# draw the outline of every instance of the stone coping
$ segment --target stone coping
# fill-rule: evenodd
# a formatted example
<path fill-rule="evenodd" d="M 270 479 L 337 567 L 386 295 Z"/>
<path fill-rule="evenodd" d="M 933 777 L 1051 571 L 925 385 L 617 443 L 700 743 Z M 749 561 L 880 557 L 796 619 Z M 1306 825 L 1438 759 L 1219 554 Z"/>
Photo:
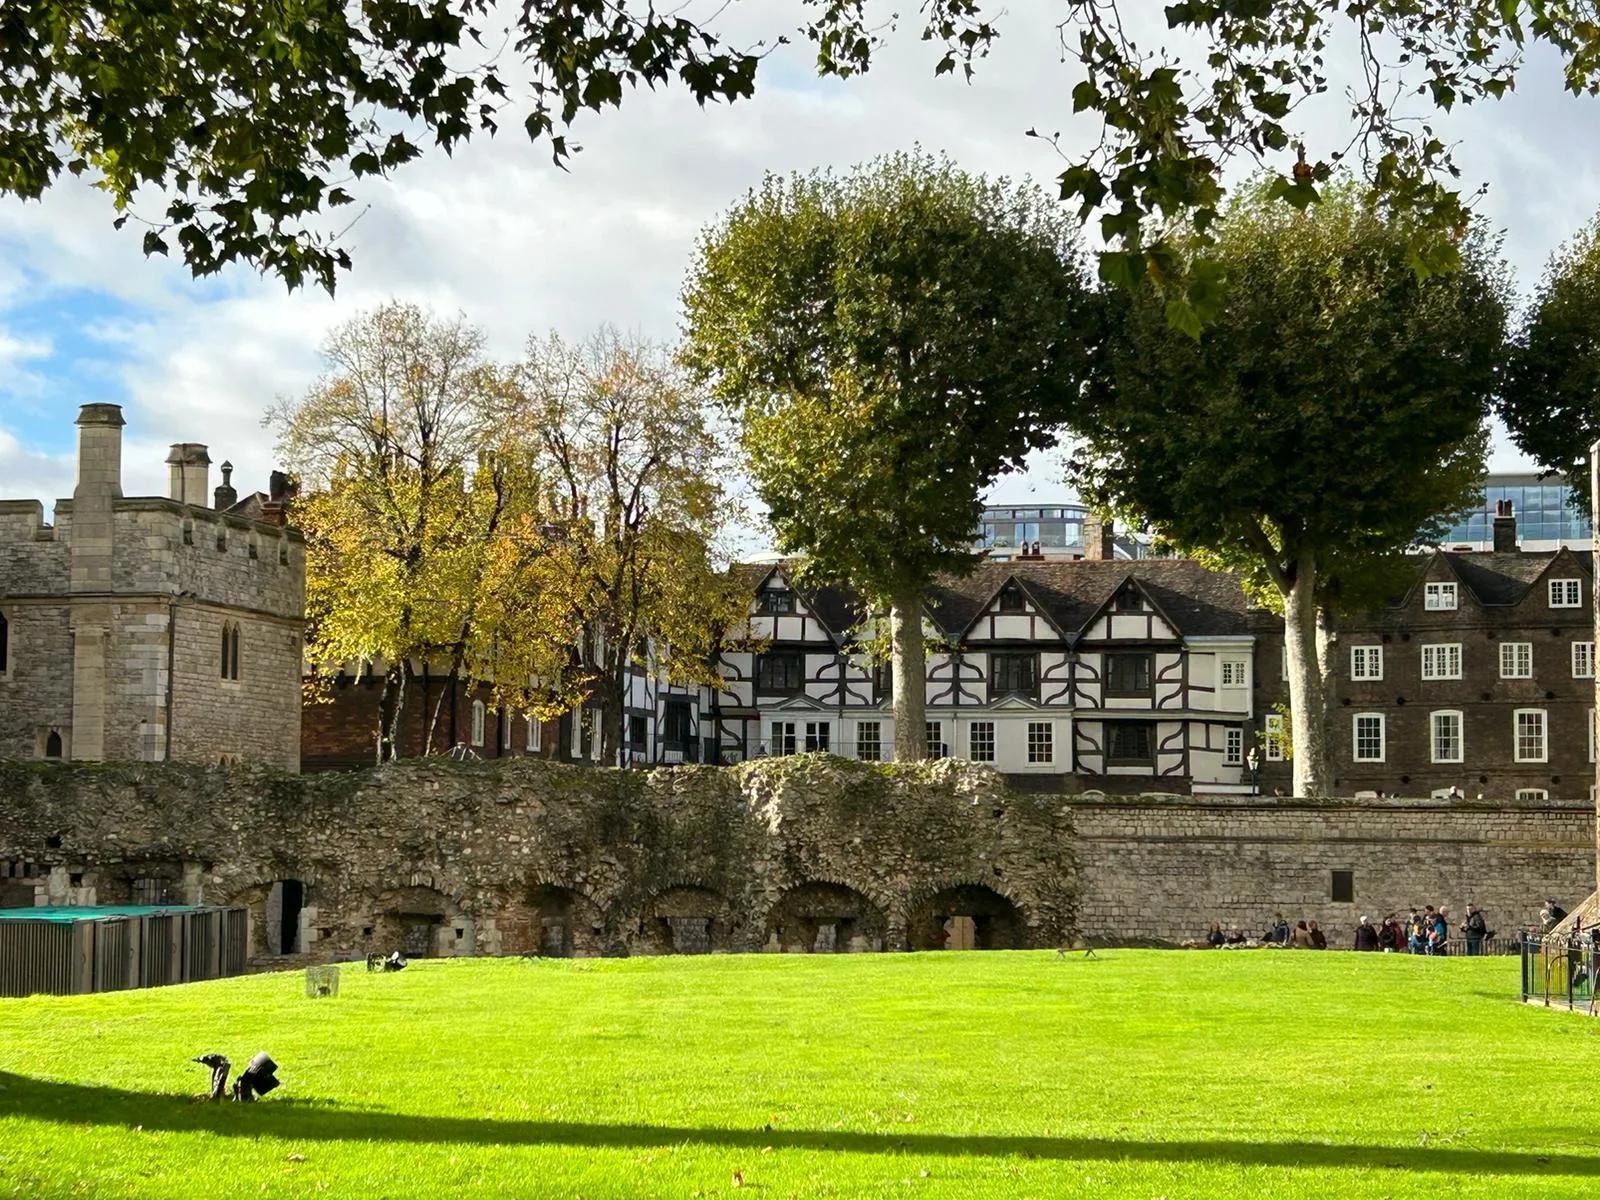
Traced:
<path fill-rule="evenodd" d="M 1118 794 L 1087 790 L 1082 792 L 1057 794 L 1059 799 L 1074 805 L 1133 808 L 1200 808 L 1204 809 L 1370 811 L 1430 810 L 1450 812 L 1488 812 L 1553 810 L 1592 811 L 1596 805 L 1588 799 L 1517 800 L 1513 798 L 1476 798 L 1388 797 L 1379 798 L 1321 797 L 1311 798 L 1210 794 L 1196 795 L 1169 793 Z"/>

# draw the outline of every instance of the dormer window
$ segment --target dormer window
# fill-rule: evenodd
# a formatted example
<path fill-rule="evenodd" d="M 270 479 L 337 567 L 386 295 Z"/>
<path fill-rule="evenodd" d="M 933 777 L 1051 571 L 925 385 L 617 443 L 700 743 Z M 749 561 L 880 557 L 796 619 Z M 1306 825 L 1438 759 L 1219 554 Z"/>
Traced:
<path fill-rule="evenodd" d="M 1578 579 L 1550 579 L 1549 584 L 1549 608 L 1582 608 L 1582 581 Z"/>
<path fill-rule="evenodd" d="M 761 613 L 771 615 L 786 615 L 793 614 L 795 610 L 795 597 L 791 590 L 779 588 L 762 589 L 758 595 L 758 608 Z"/>
<path fill-rule="evenodd" d="M 1138 612 L 1143 610 L 1142 598 L 1138 592 L 1130 588 L 1119 592 L 1116 598 L 1115 607 L 1117 612 Z"/>
<path fill-rule="evenodd" d="M 1008 585 L 999 592 L 998 605 L 998 610 L 1003 613 L 1020 613 L 1026 610 L 1025 600 L 1020 589 L 1013 585 Z"/>
<path fill-rule="evenodd" d="M 1438 582 L 1425 584 L 1425 610 L 1455 610 L 1457 606 L 1457 585 L 1453 582 Z"/>

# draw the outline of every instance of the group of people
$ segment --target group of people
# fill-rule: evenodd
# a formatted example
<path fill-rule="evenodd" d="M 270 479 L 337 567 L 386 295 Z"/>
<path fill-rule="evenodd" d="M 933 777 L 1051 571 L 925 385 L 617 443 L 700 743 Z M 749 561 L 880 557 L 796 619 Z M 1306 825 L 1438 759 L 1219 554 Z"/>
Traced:
<path fill-rule="evenodd" d="M 1404 922 L 1391 912 L 1375 927 L 1368 916 L 1362 915 L 1355 933 L 1352 948 L 1357 951 L 1443 955 L 1452 952 L 1451 926 L 1448 906 L 1427 905 L 1420 909 L 1413 906 Z M 1281 913 L 1276 913 L 1265 932 L 1256 940 L 1265 945 L 1297 949 L 1328 949 L 1328 939 L 1315 920 L 1300 920 L 1291 926 Z M 1494 935 L 1480 909 L 1469 903 L 1465 918 L 1457 928 L 1468 956 L 1483 955 L 1485 942 Z M 1224 932 L 1219 922 L 1211 922 L 1205 942 L 1216 948 L 1245 944 L 1251 940 L 1236 926 Z"/>

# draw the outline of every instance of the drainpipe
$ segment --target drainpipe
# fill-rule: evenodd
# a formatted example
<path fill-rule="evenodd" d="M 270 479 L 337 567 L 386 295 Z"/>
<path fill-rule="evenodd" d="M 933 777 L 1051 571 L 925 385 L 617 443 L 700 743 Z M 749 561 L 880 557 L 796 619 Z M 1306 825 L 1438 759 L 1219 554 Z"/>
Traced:
<path fill-rule="evenodd" d="M 171 761 L 174 714 L 173 710 L 174 694 L 175 638 L 175 623 L 178 604 L 175 599 L 169 603 L 169 612 L 165 709 L 164 760 Z"/>

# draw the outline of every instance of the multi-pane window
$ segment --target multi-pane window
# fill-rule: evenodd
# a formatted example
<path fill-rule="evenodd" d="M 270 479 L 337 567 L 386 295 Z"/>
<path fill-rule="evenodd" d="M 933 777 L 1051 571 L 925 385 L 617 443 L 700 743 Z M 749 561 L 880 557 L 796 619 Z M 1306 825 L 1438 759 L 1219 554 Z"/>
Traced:
<path fill-rule="evenodd" d="M 1385 758 L 1385 719 L 1382 713 L 1358 713 L 1353 718 L 1354 762 L 1383 762 Z"/>
<path fill-rule="evenodd" d="M 1383 649 L 1381 645 L 1358 646 L 1351 646 L 1351 679 L 1357 681 L 1377 681 L 1383 679 Z"/>
<path fill-rule="evenodd" d="M 757 687 L 760 692 L 771 694 L 793 693 L 801 690 L 803 686 L 803 658 L 799 652 L 774 652 L 760 655 L 757 661 Z"/>
<path fill-rule="evenodd" d="M 631 714 L 629 718 L 629 746 L 642 752 L 648 748 L 648 720 L 644 715 Z"/>
<path fill-rule="evenodd" d="M 1523 679 L 1532 677 L 1532 644 L 1504 642 L 1500 646 L 1500 677 L 1504 679 Z"/>
<path fill-rule="evenodd" d="M 1026 611 L 1026 602 L 1021 590 L 1014 585 L 1009 584 L 999 592 L 998 603 L 998 610 L 1003 613 L 1020 613 Z"/>
<path fill-rule="evenodd" d="M 1538 709 L 1521 709 L 1514 712 L 1514 759 L 1519 762 L 1547 762 L 1546 721 L 1546 711 Z"/>
<path fill-rule="evenodd" d="M 1571 669 L 1573 678 L 1593 678 L 1595 673 L 1594 668 L 1594 643 L 1591 641 L 1573 642 L 1571 649 Z"/>
<path fill-rule="evenodd" d="M 805 751 L 810 752 L 827 752 L 830 747 L 830 724 L 826 722 L 805 722 Z"/>
<path fill-rule="evenodd" d="M 1587 712 L 1588 744 L 1588 761 L 1593 764 L 1596 760 L 1596 710 L 1592 708 Z"/>
<path fill-rule="evenodd" d="M 480 700 L 475 700 L 472 705 L 471 712 L 470 735 L 471 745 L 480 747 L 484 745 L 485 739 L 486 710 L 484 703 Z"/>
<path fill-rule="evenodd" d="M 1430 729 L 1431 761 L 1437 763 L 1454 763 L 1463 761 L 1462 713 L 1458 711 L 1438 711 L 1430 714 Z"/>
<path fill-rule="evenodd" d="M 878 721 L 865 721 L 858 723 L 856 731 L 856 747 L 858 760 L 873 762 L 882 761 L 881 726 Z"/>
<path fill-rule="evenodd" d="M 1115 603 L 1115 610 L 1121 612 L 1138 612 L 1143 611 L 1143 603 L 1141 595 L 1130 587 L 1118 592 Z"/>
<path fill-rule="evenodd" d="M 1452 644 L 1428 644 L 1421 647 L 1422 658 L 1421 677 L 1425 680 L 1459 680 L 1462 676 L 1462 648 L 1460 643 Z"/>
<path fill-rule="evenodd" d="M 1109 724 L 1107 734 L 1107 762 L 1113 765 L 1131 765 L 1148 766 L 1153 765 L 1154 728 L 1152 723 L 1136 721 L 1132 722 L 1117 722 Z"/>
<path fill-rule="evenodd" d="M 1006 652 L 991 654 L 992 694 L 1033 694 L 1037 687 L 1037 655 L 1031 652 L 1023 653 Z"/>
<path fill-rule="evenodd" d="M 798 752 L 797 726 L 796 722 L 774 722 L 771 727 L 770 751 L 773 755 L 782 756 L 792 755 Z"/>
<path fill-rule="evenodd" d="M 1042 722 L 1029 722 L 1027 728 L 1027 761 L 1031 764 L 1048 764 L 1054 762 L 1053 747 L 1053 724 L 1047 721 Z"/>
<path fill-rule="evenodd" d="M 1453 610 L 1457 608 L 1457 585 L 1453 582 L 1425 583 L 1425 610 Z"/>
<path fill-rule="evenodd" d="M 541 728 L 540 723 L 536 715 L 532 713 L 525 713 L 525 720 L 526 724 L 525 749 L 527 753 L 534 753 L 540 751 L 541 735 Z"/>
<path fill-rule="evenodd" d="M 795 600 L 794 593 L 786 589 L 769 588 L 761 590 L 758 594 L 758 608 L 761 613 L 772 615 L 783 615 L 795 613 Z"/>
<path fill-rule="evenodd" d="M 976 762 L 995 762 L 995 726 L 993 721 L 975 721 L 969 725 L 969 760 Z"/>
<path fill-rule="evenodd" d="M 1582 608 L 1582 581 L 1578 579 L 1553 579 L 1548 582 L 1549 606 L 1553 608 Z"/>
<path fill-rule="evenodd" d="M 1548 789 L 1538 788 L 1522 788 L 1515 791 L 1515 799 L 1520 802 L 1543 801 L 1549 799 Z"/>
<path fill-rule="evenodd" d="M 1241 688 L 1247 685 L 1246 660 L 1224 659 L 1221 663 L 1221 676 L 1220 683 L 1222 688 Z"/>
<path fill-rule="evenodd" d="M 1151 694 L 1151 655 L 1138 653 L 1114 653 L 1106 655 L 1106 695 L 1111 696 L 1147 696 Z"/>
<path fill-rule="evenodd" d="M 1264 724 L 1264 747 L 1266 760 L 1275 762 L 1285 761 L 1285 738 L 1284 719 L 1282 714 L 1273 713 L 1265 715 Z"/>
<path fill-rule="evenodd" d="M 948 757 L 948 750 L 943 740 L 942 731 L 942 721 L 926 721 L 925 726 L 925 732 L 928 758 L 932 759 Z"/>
<path fill-rule="evenodd" d="M 1244 732 L 1242 728 L 1232 727 L 1225 730 L 1224 765 L 1237 765 L 1242 764 Z"/>

